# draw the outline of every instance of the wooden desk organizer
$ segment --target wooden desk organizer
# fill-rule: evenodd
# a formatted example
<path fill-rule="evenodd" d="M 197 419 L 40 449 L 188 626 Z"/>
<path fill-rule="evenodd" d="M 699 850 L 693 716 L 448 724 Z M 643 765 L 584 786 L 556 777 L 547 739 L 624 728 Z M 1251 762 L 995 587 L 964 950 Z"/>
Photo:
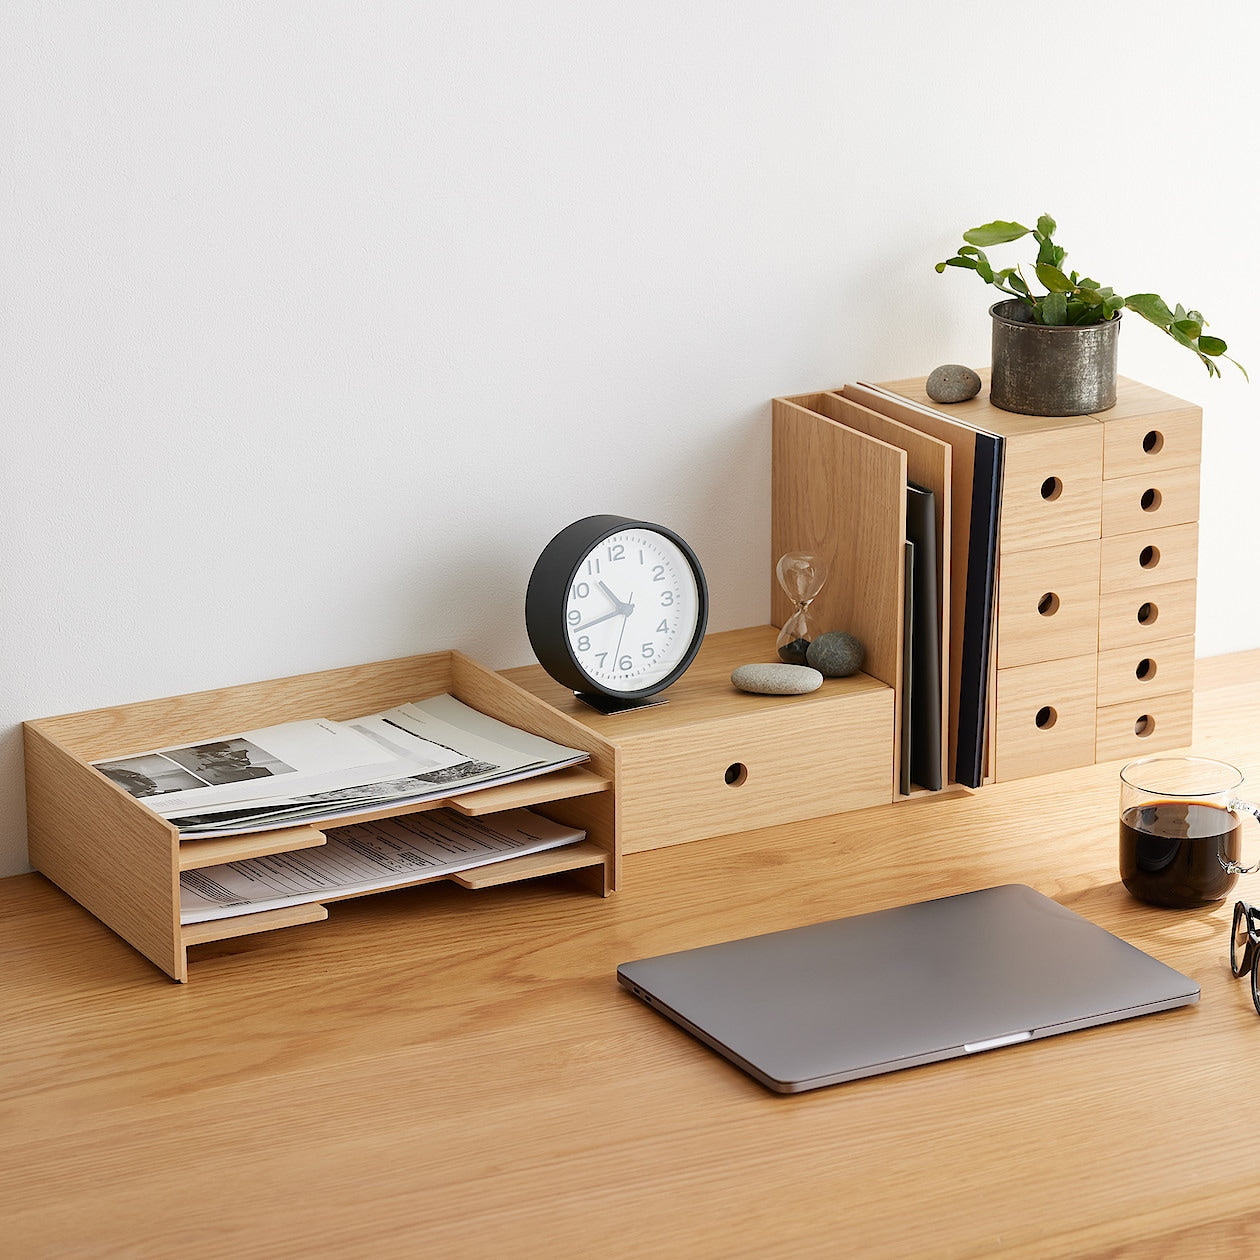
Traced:
<path fill-rule="evenodd" d="M 88 764 L 92 761 L 278 723 L 321 716 L 343 720 L 447 692 L 489 715 L 589 753 L 589 762 L 545 776 L 412 805 L 365 811 L 334 825 L 449 806 L 471 816 L 528 806 L 560 822 L 586 829 L 587 839 L 577 845 L 509 860 L 448 877 L 471 888 L 566 871 L 579 872 L 603 894 L 615 888 L 619 869 L 613 817 L 614 750 L 606 741 L 460 653 L 450 651 L 27 722 L 24 727 L 30 862 L 174 979 L 186 981 L 188 946 L 327 918 L 323 904 L 305 905 L 180 926 L 179 872 L 324 844 L 320 828 L 304 826 L 181 843 L 177 830 Z"/>
<path fill-rule="evenodd" d="M 1005 438 L 997 577 L 987 781 L 1006 780 L 1187 745 L 1192 737 L 1198 495 L 1202 416 L 1200 408 L 1136 382 L 1120 379 L 1116 407 L 1096 415 L 1057 419 L 1016 415 L 990 405 L 986 391 L 969 402 L 944 406 L 930 402 L 923 378 L 886 383 L 881 388 Z M 775 400 L 777 417 L 809 411 L 835 429 L 824 450 L 800 440 L 775 444 L 773 551 L 812 549 L 824 538 L 833 558 L 832 586 L 815 602 L 821 617 L 873 643 L 866 668 L 894 689 L 901 713 L 900 574 L 894 554 L 902 529 L 907 452 L 840 422 L 835 392 Z M 792 489 L 807 482 L 828 489 L 802 504 Z M 772 582 L 772 619 L 781 624 L 787 606 Z M 907 442 L 910 479 L 926 480 L 931 469 L 914 470 L 915 448 Z"/>
<path fill-rule="evenodd" d="M 588 764 L 523 782 L 414 805 L 366 812 L 338 823 L 447 806 L 475 815 L 526 806 L 588 833 L 581 845 L 527 856 L 450 877 L 469 888 L 571 872 L 605 895 L 619 885 L 622 854 L 896 801 L 902 687 L 902 569 L 906 477 L 930 483 L 944 472 L 931 442 L 899 448 L 826 418 L 820 444 L 774 441 L 772 552 L 828 540 L 834 567 L 822 600 L 823 616 L 860 635 L 868 649 L 865 672 L 793 698 L 744 695 L 728 682 L 735 665 L 776 659 L 773 625 L 713 634 L 663 705 L 606 717 L 584 706 L 534 665 L 495 674 L 454 650 L 25 723 L 30 858 L 35 866 L 176 980 L 186 980 L 189 945 L 326 918 L 325 906 L 313 905 L 180 926 L 179 871 L 325 843 L 321 829 L 305 826 L 230 838 L 181 842 L 175 829 L 89 765 L 92 761 L 307 717 L 349 718 L 444 692 L 506 722 L 590 753 Z M 950 410 L 1006 437 L 998 572 L 989 779 L 1009 779 L 1186 744 L 1191 740 L 1200 410 L 1146 387 L 1123 380 L 1114 410 L 1069 421 L 1013 416 L 979 398 Z M 886 386 L 908 399 L 927 403 L 923 379 Z M 825 394 L 784 402 L 826 417 Z M 772 602 L 779 625 L 788 612 L 775 582 Z"/>

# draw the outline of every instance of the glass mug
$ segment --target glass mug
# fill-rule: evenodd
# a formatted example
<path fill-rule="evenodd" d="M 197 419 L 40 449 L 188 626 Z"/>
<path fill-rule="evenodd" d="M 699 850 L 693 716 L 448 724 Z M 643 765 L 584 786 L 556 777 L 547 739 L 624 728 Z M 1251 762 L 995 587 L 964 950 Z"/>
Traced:
<path fill-rule="evenodd" d="M 1243 773 L 1228 763 L 1192 756 L 1153 756 L 1127 763 L 1120 772 L 1119 864 L 1122 881 L 1134 898 L 1161 907 L 1188 908 L 1214 905 L 1227 897 L 1240 875 L 1260 869 L 1260 863 L 1247 867 L 1242 864 L 1242 813 L 1248 813 L 1260 820 L 1260 808 L 1234 795 L 1243 782 Z"/>

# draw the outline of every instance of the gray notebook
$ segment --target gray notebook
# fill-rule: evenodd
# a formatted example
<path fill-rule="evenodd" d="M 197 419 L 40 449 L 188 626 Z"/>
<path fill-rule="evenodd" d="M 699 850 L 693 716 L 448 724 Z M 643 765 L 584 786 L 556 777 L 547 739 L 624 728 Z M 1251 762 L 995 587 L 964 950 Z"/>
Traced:
<path fill-rule="evenodd" d="M 618 968 L 618 980 L 628 991 L 777 1092 L 798 1092 L 1183 1006 L 1199 1000 L 1198 984 L 1027 886 L 1007 885 L 625 963 Z"/>

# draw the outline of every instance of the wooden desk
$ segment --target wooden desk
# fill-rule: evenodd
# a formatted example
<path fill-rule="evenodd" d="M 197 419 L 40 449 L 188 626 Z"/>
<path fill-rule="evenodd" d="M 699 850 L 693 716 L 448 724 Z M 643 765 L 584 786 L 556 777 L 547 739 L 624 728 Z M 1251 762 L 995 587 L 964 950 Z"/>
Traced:
<path fill-rule="evenodd" d="M 439 885 L 340 904 L 326 924 L 195 948 L 195 984 L 177 986 L 37 874 L 0 881 L 0 1247 L 6 1254 L 726 1256 L 1202 1255 L 1215 1245 L 1252 1255 L 1260 1241 L 1260 1184 L 1254 1149 L 1260 1126 L 1260 1019 L 1227 965 L 1231 900 L 1210 913 L 1157 911 L 1132 901 L 1116 879 L 1116 763 L 988 788 L 974 796 L 918 801 L 628 856 L 623 891 L 606 901 L 543 883 L 475 892 Z M 1199 980 L 1203 999 L 1192 1008 L 797 1096 L 775 1096 L 617 989 L 613 969 L 623 959 L 1009 881 L 1025 881 Z M 1260 652 L 1199 664 L 1196 750 L 1236 761 L 1260 791 Z M 1260 857 L 1260 831 L 1248 823 L 1247 853 Z M 1260 900 L 1256 875 L 1239 888 Z"/>

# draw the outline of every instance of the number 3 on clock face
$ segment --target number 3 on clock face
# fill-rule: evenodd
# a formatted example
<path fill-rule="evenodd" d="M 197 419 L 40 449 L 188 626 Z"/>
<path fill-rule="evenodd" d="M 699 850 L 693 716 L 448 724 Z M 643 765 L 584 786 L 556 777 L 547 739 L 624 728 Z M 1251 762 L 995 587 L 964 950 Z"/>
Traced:
<path fill-rule="evenodd" d="M 617 516 L 589 517 L 565 528 L 544 550 L 532 573 L 526 598 L 526 621 L 531 643 L 542 664 L 555 679 L 606 711 L 641 701 L 675 682 L 691 662 L 702 641 L 707 618 L 707 586 L 698 558 L 682 537 L 661 526 Z"/>

